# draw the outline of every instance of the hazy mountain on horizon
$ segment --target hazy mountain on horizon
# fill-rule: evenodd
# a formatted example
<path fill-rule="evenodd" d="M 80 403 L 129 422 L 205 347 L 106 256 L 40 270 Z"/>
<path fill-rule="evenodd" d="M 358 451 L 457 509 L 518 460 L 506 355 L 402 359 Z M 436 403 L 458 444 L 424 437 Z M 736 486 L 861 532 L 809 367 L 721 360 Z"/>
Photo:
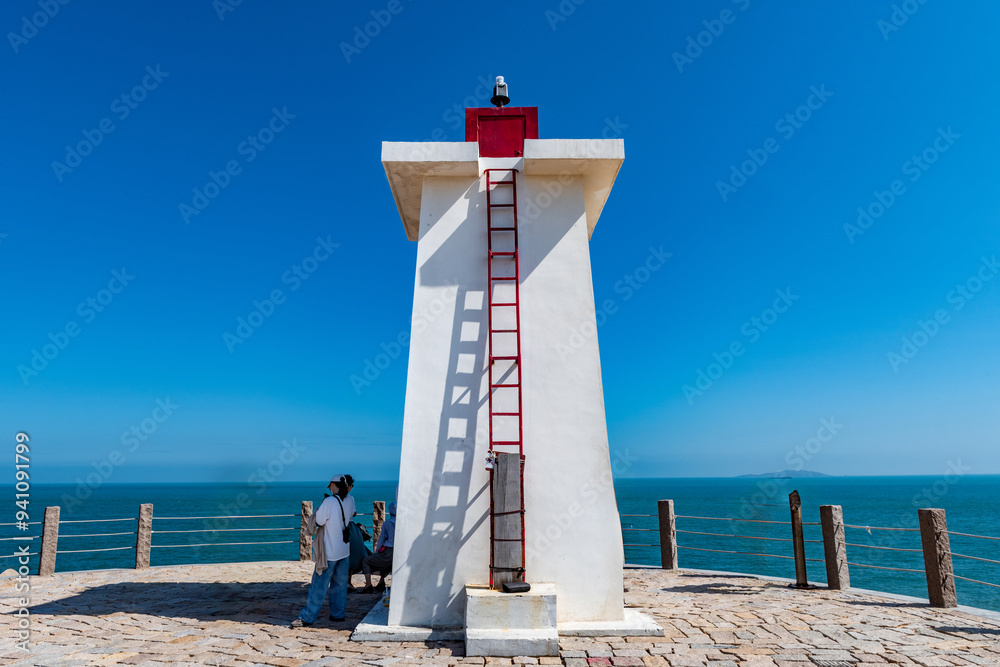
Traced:
<path fill-rule="evenodd" d="M 827 477 L 833 477 L 830 475 L 814 471 L 802 470 L 784 470 L 776 472 L 760 474 L 746 474 L 736 476 L 739 478 L 804 478 Z"/>

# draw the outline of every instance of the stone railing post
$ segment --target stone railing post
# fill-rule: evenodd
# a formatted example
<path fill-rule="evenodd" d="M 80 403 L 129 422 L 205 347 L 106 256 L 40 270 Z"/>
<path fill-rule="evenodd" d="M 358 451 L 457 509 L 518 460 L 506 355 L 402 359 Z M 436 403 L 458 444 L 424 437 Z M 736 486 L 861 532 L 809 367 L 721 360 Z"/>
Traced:
<path fill-rule="evenodd" d="M 945 510 L 941 509 L 919 509 L 918 514 L 930 606 L 945 608 L 957 607 L 957 599 Z"/>
<path fill-rule="evenodd" d="M 658 505 L 659 531 L 660 540 L 661 564 L 662 569 L 674 570 L 678 568 L 674 500 L 659 500 Z"/>
<path fill-rule="evenodd" d="M 153 504 L 141 504 L 139 513 L 136 537 L 135 560 L 135 569 L 141 569 L 148 568 L 150 564 L 151 538 L 152 530 Z"/>
<path fill-rule="evenodd" d="M 797 490 L 789 494 L 789 500 L 791 516 L 792 535 L 796 580 L 795 587 L 800 588 L 808 588 L 807 566 L 805 553 L 801 501 L 799 494 Z"/>
<path fill-rule="evenodd" d="M 377 544 L 379 537 L 385 518 L 385 501 L 375 501 L 373 504 L 373 522 L 372 545 L 373 552 L 376 544 Z"/>
<path fill-rule="evenodd" d="M 43 525 L 42 540 L 40 550 L 38 576 L 48 576 L 54 574 L 56 560 L 59 526 L 60 506 L 45 507 Z"/>
<path fill-rule="evenodd" d="M 820 510 L 828 588 L 834 590 L 842 590 L 850 588 L 850 582 L 849 569 L 847 561 L 845 529 L 844 525 L 842 507 L 835 505 L 821 505 Z"/>
<path fill-rule="evenodd" d="M 312 514 L 312 501 L 301 501 L 299 553 L 300 561 L 307 561 L 311 560 L 311 556 L 312 538 L 308 531 L 308 527 L 309 519 Z"/>

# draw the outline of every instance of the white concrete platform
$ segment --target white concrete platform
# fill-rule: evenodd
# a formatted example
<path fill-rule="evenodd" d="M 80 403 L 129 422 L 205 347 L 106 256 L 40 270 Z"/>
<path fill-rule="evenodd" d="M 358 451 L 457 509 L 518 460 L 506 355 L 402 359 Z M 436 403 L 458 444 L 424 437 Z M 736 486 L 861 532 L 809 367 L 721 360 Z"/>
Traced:
<path fill-rule="evenodd" d="M 369 612 L 351 635 L 351 641 L 408 642 L 415 641 L 468 641 L 466 627 L 428 627 L 388 625 L 388 607 L 383 605 L 384 595 Z M 536 633 L 523 628 L 514 631 L 492 628 L 475 628 L 473 640 L 486 649 L 494 652 L 467 655 L 487 655 L 501 657 L 554 655 L 543 651 L 549 650 L 552 635 L 548 630 Z M 613 636 L 664 636 L 663 629 L 649 616 L 635 609 L 625 608 L 623 620 L 608 622 L 562 622 L 556 624 L 556 636 L 596 637 Z M 521 639 L 520 652 L 509 655 L 497 653 L 499 643 L 508 642 L 516 635 Z M 558 655 L 558 639 L 554 656 Z"/>
<path fill-rule="evenodd" d="M 521 656 L 536 657 L 559 657 L 559 648 L 558 635 L 555 629 L 547 630 L 518 629 L 490 629 L 466 630 L 465 645 L 466 656 L 511 657 Z"/>
<path fill-rule="evenodd" d="M 522 593 L 505 593 L 478 586 L 466 586 L 465 647 L 467 656 L 513 657 L 518 656 L 559 656 L 557 620 L 557 603 L 556 586 L 552 584 L 532 584 L 530 591 Z"/>
<path fill-rule="evenodd" d="M 623 621 L 573 622 L 562 622 L 558 624 L 558 635 L 563 636 L 585 636 L 589 637 L 612 636 L 664 636 L 664 631 L 651 617 L 635 609 L 625 608 Z"/>
<path fill-rule="evenodd" d="M 396 641 L 400 642 L 423 641 L 463 641 L 466 635 L 463 627 L 442 627 L 438 628 L 395 625 L 390 625 L 388 621 L 389 609 L 384 603 L 386 592 L 355 629 L 351 636 L 351 641 Z"/>

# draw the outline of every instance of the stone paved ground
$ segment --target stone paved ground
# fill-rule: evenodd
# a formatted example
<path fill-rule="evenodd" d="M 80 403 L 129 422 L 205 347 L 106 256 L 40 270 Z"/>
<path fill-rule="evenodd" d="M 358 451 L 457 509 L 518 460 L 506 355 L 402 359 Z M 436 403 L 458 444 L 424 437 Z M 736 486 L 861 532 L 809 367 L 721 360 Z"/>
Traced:
<path fill-rule="evenodd" d="M 33 579 L 32 651 L 27 654 L 12 649 L 14 616 L 1 616 L 0 665 L 268 665 L 279 666 L 370 665 L 384 667 L 512 664 L 510 659 L 465 658 L 462 642 L 418 643 L 351 643 L 348 634 L 376 600 L 376 596 L 349 596 L 348 620 L 337 624 L 322 620 L 312 627 L 295 630 L 286 627 L 303 603 L 311 563 L 275 562 L 71 573 Z M 913 665 L 940 667 L 955 665 L 1000 665 L 1000 623 L 962 612 L 941 610 L 851 592 L 797 591 L 778 583 L 743 577 L 628 568 L 624 573 L 628 604 L 652 614 L 666 630 L 664 638 L 563 638 L 561 658 L 513 659 L 513 663 L 591 667 L 767 667 L 818 667 Z M 0 580 L 0 595 L 5 615 L 14 607 L 13 580 Z"/>

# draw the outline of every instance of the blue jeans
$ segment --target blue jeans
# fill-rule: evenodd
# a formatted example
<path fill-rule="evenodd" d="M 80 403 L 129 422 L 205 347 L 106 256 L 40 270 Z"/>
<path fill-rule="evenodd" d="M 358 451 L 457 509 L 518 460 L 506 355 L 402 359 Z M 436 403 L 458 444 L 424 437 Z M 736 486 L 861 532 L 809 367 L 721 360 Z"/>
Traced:
<path fill-rule="evenodd" d="M 304 609 L 300 612 L 299 617 L 304 623 L 313 623 L 318 616 L 329 587 L 329 605 L 331 616 L 337 618 L 344 617 L 346 608 L 347 590 L 349 579 L 349 558 L 345 558 L 335 561 L 328 561 L 328 567 L 318 576 L 314 569 Z"/>

